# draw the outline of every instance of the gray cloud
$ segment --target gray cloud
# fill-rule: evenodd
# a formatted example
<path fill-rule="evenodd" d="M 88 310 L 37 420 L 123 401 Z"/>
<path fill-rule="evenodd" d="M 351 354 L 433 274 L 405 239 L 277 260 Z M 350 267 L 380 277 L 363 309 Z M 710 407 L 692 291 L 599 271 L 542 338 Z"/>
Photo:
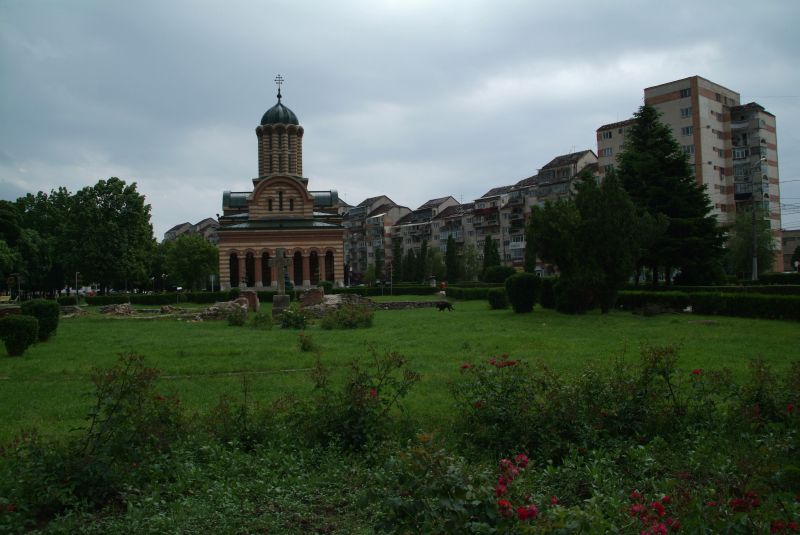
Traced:
<path fill-rule="evenodd" d="M 557 154 L 595 147 L 595 129 L 602 124 L 627 118 L 641 103 L 643 87 L 697 74 L 740 92 L 744 100 L 756 100 L 778 116 L 781 175 L 784 197 L 800 199 L 800 159 L 792 149 L 798 142 L 800 80 L 795 23 L 800 17 L 800 5 L 789 1 L 764 1 L 756 7 L 746 1 L 672 2 L 433 2 L 422 0 L 315 2 L 122 2 L 29 0 L 0 3 L 0 196 L 13 199 L 18 193 L 66 186 L 73 191 L 112 175 L 136 183 L 153 207 L 153 223 L 158 236 L 177 222 L 199 220 L 220 211 L 222 189 L 247 190 L 256 171 L 255 125 L 275 100 L 274 76 L 280 72 L 286 79 L 284 102 L 296 112 L 305 129 L 305 169 L 313 189 L 337 189 L 349 203 L 382 193 L 411 208 L 442 194 L 470 200 L 494 186 L 512 183 L 531 174 Z M 800 215 L 784 217 L 785 227 L 800 227 Z"/>

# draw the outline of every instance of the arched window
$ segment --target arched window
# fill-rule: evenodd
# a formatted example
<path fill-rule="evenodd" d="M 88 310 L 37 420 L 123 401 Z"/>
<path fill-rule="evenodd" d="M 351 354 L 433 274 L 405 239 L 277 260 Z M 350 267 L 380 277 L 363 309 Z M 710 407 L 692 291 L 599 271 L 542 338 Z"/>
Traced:
<path fill-rule="evenodd" d="M 263 286 L 270 286 L 272 282 L 271 272 L 271 268 L 269 263 L 270 259 L 269 253 L 265 252 L 262 255 L 261 274 L 261 278 Z"/>
<path fill-rule="evenodd" d="M 303 258 L 301 252 L 295 252 L 293 256 L 293 262 L 294 285 L 297 286 L 302 286 L 303 282 Z"/>
<path fill-rule="evenodd" d="M 239 261 L 237 253 L 231 253 L 229 259 L 229 280 L 231 288 L 235 288 L 239 286 Z"/>
<path fill-rule="evenodd" d="M 269 198 L 268 201 L 268 211 L 272 212 L 271 211 L 273 210 L 273 202 L 272 198 Z"/>
<path fill-rule="evenodd" d="M 279 191 L 278 194 L 278 209 L 279 211 L 283 211 L 283 191 Z"/>
<path fill-rule="evenodd" d="M 334 282 L 334 255 L 332 251 L 328 251 L 325 255 L 325 280 L 332 282 Z"/>
<path fill-rule="evenodd" d="M 294 209 L 294 199 L 290 198 L 289 201 L 289 211 L 293 211 Z"/>

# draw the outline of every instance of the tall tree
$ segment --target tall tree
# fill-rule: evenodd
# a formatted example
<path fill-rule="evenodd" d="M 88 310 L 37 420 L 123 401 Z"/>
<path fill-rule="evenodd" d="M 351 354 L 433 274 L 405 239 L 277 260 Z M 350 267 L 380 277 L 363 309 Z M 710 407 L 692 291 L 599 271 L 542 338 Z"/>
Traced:
<path fill-rule="evenodd" d="M 475 281 L 480 272 L 480 261 L 477 250 L 474 244 L 470 243 L 465 243 L 461 264 L 461 271 L 464 281 Z"/>
<path fill-rule="evenodd" d="M 415 277 L 417 282 L 426 280 L 429 276 L 431 274 L 427 272 L 428 262 L 428 249 L 427 240 L 423 239 L 421 243 L 420 251 L 417 260 Z"/>
<path fill-rule="evenodd" d="M 91 280 L 100 284 L 104 290 L 116 283 L 121 286 L 135 280 L 146 281 L 150 255 L 155 245 L 150 218 L 150 207 L 136 189 L 136 182 L 129 185 L 115 177 L 106 180 L 101 180 L 94 186 L 81 189 L 74 196 L 73 215 L 66 233 L 71 249 L 72 266 L 83 274 L 85 280 Z"/>
<path fill-rule="evenodd" d="M 461 275 L 460 270 L 460 261 L 457 248 L 457 245 L 452 234 L 449 233 L 446 245 L 445 260 L 445 268 L 447 280 L 451 283 L 459 280 Z"/>
<path fill-rule="evenodd" d="M 428 256 L 426 271 L 431 276 L 438 280 L 444 279 L 445 275 L 445 265 L 442 253 L 437 249 L 430 249 Z"/>
<path fill-rule="evenodd" d="M 197 234 L 183 234 L 173 241 L 165 242 L 165 262 L 169 279 L 172 284 L 180 285 L 192 290 L 202 289 L 211 274 L 218 275 L 218 251 L 216 247 L 208 242 L 201 236 Z"/>
<path fill-rule="evenodd" d="M 413 249 L 409 249 L 404 257 L 403 266 L 403 280 L 406 282 L 419 282 L 416 278 L 418 265 L 416 255 Z"/>
<path fill-rule="evenodd" d="M 763 218 L 763 211 L 757 205 L 754 219 L 752 211 L 748 210 L 738 212 L 733 225 L 730 230 L 727 245 L 727 258 L 731 270 L 742 278 L 752 278 L 752 261 L 755 247 L 759 274 L 770 270 L 774 260 L 775 248 L 769 225 Z"/>
<path fill-rule="evenodd" d="M 379 247 L 375 249 L 374 256 L 375 260 L 374 264 L 375 274 L 376 279 L 383 280 L 384 278 L 384 253 L 383 248 Z"/>
<path fill-rule="evenodd" d="M 392 281 L 400 281 L 404 280 L 403 269 L 403 257 L 402 238 L 396 238 L 393 240 L 392 259 Z"/>
<path fill-rule="evenodd" d="M 482 273 L 485 272 L 489 267 L 501 265 L 501 261 L 497 243 L 492 239 L 491 235 L 487 235 L 484 241 Z"/>
<path fill-rule="evenodd" d="M 651 267 L 655 285 L 659 271 L 663 270 L 669 283 L 672 268 L 679 268 L 691 279 L 700 281 L 714 271 L 714 264 L 719 265 L 722 253 L 723 234 L 712 213 L 712 206 L 703 186 L 696 181 L 686 155 L 674 138 L 669 127 L 659 121 L 659 113 L 652 106 L 643 105 L 634 115 L 635 121 L 627 134 L 624 149 L 618 158 L 617 172 L 621 182 L 639 209 L 650 214 L 653 219 L 666 218 L 667 225 L 663 234 L 653 241 L 640 256 L 638 263 Z"/>

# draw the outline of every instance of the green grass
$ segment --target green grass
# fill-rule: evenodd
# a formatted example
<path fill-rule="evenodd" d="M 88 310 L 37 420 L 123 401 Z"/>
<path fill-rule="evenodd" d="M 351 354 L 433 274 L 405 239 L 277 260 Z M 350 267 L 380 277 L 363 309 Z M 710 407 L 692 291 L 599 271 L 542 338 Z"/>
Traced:
<path fill-rule="evenodd" d="M 637 361 L 641 345 L 679 345 L 682 369 L 729 367 L 736 376 L 743 376 L 749 360 L 760 355 L 779 372 L 788 368 L 800 341 L 797 323 L 688 315 L 635 316 L 621 311 L 604 316 L 596 312 L 581 316 L 568 316 L 538 308 L 531 314 L 517 315 L 510 311 L 490 311 L 485 301 L 455 301 L 455 312 L 440 312 L 433 308 L 376 312 L 372 329 L 324 331 L 315 325 L 304 331 L 312 336 L 324 364 L 342 373 L 350 360 L 367 356 L 369 346 L 381 352 L 396 351 L 410 358 L 414 369 L 422 374 L 422 382 L 413 389 L 407 403 L 411 413 L 427 430 L 445 426 L 451 409 L 450 384 L 458 375 L 461 362 L 482 360 L 503 353 L 532 362 L 541 361 L 555 369 L 569 374 L 581 371 L 589 362 L 612 363 Z M 57 333 L 50 341 L 32 346 L 23 357 L 9 358 L 2 347 L 0 356 L 0 443 L 9 439 L 24 429 L 36 427 L 46 434 L 59 435 L 80 425 L 92 402 L 89 378 L 92 368 L 112 366 L 121 352 L 137 352 L 161 372 L 160 391 L 178 396 L 190 410 L 204 411 L 216 403 L 222 393 L 239 394 L 243 375 L 249 378 L 255 400 L 268 401 L 285 394 L 305 395 L 311 387 L 306 374 L 317 355 L 300 351 L 297 346 L 298 331 L 275 329 L 263 331 L 245 327 L 229 327 L 225 321 L 192 322 L 163 319 L 110 318 L 93 313 L 85 317 L 62 319 Z M 397 296 L 383 299 L 409 300 L 415 297 Z"/>

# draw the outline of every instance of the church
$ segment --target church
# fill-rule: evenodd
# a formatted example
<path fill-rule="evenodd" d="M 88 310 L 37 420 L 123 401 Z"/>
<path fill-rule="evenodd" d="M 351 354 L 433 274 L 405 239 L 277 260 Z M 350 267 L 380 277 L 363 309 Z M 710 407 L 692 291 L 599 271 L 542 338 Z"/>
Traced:
<path fill-rule="evenodd" d="M 280 248 L 290 264 L 287 273 L 295 287 L 306 289 L 327 280 L 339 287 L 344 285 L 343 226 L 335 208 L 339 203 L 337 191 L 312 191 L 308 189 L 308 178 L 303 177 L 302 145 L 304 130 L 294 112 L 283 104 L 280 86 L 283 79 L 278 75 L 278 102 L 264 114 L 256 130 L 258 153 L 258 177 L 252 179 L 253 191 L 238 192 L 228 191 L 223 192 L 223 213 L 219 218 L 218 237 L 220 288 L 224 290 L 237 287 L 258 290 L 278 290 L 272 261 Z"/>

